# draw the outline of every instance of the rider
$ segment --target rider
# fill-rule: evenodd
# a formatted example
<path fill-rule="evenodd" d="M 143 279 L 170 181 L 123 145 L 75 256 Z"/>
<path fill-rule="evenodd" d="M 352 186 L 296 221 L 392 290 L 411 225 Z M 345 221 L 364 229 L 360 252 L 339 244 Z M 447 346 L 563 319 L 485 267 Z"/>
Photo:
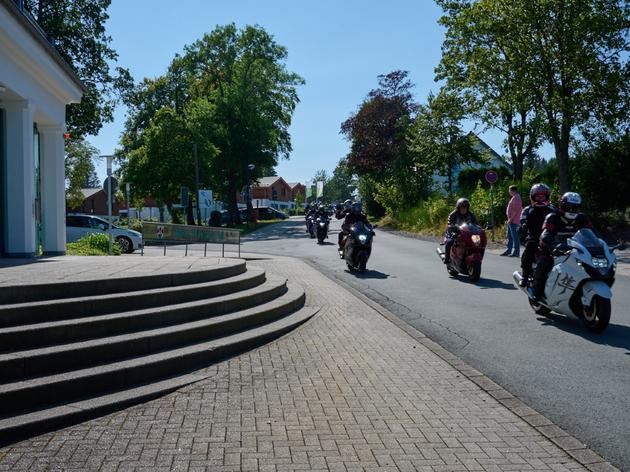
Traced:
<path fill-rule="evenodd" d="M 318 207 L 314 216 L 315 219 L 320 218 L 327 220 L 328 220 L 328 213 L 324 205 L 320 203 Z"/>
<path fill-rule="evenodd" d="M 524 287 L 527 286 L 528 281 L 532 274 L 532 267 L 542 231 L 543 224 L 547 215 L 556 210 L 550 203 L 550 190 L 548 186 L 542 183 L 537 183 L 532 186 L 530 190 L 530 196 L 531 204 L 522 210 L 520 221 L 520 236 L 521 240 L 525 246 L 521 260 L 522 278 L 520 285 Z"/>
<path fill-rule="evenodd" d="M 347 235 L 349 233 L 351 226 L 361 221 L 365 226 L 371 227 L 367 217 L 362 211 L 362 205 L 360 201 L 352 203 L 350 211 L 346 213 L 344 221 L 342 225 L 342 233 L 339 234 Z M 341 252 L 345 244 L 345 238 L 340 237 L 339 246 L 339 251 Z"/>
<path fill-rule="evenodd" d="M 457 199 L 455 210 L 450 213 L 448 217 L 448 225 L 445 234 L 445 254 L 444 263 L 447 264 L 450 262 L 450 257 L 451 249 L 454 243 L 456 234 L 454 232 L 451 228 L 454 226 L 459 226 L 465 223 L 471 223 L 477 225 L 478 223 L 476 217 L 470 210 L 470 204 L 468 199 L 464 198 Z"/>
<path fill-rule="evenodd" d="M 335 209 L 335 216 L 337 220 L 344 219 L 349 212 L 351 211 L 352 203 L 351 199 L 346 199 L 343 204 L 343 206 L 338 204 Z M 338 237 L 338 241 L 339 251 L 341 251 L 342 246 L 342 242 L 346 234 L 344 230 L 342 224 L 342 229 L 339 233 Z"/>
<path fill-rule="evenodd" d="M 566 241 L 570 238 L 579 230 L 585 228 L 592 229 L 592 225 L 589 219 L 585 214 L 580 212 L 581 208 L 581 197 L 578 193 L 572 192 L 567 192 L 561 198 L 558 211 L 548 214 L 544 221 L 542 233 L 540 237 L 541 258 L 537 265 L 534 276 L 534 295 L 535 299 L 540 300 L 544 298 L 544 291 L 548 275 L 554 265 L 553 249 L 566 247 Z"/>
<path fill-rule="evenodd" d="M 309 218 L 310 217 L 315 215 L 315 206 L 310 206 L 312 205 L 308 204 L 305 207 L 305 218 L 306 230 L 307 234 L 309 231 L 309 226 L 308 222 Z"/>

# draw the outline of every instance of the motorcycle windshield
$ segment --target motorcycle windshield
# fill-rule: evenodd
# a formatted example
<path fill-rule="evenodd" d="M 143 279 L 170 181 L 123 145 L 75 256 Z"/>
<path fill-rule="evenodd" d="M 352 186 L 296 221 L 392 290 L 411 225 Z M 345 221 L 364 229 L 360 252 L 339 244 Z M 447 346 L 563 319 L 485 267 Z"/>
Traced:
<path fill-rule="evenodd" d="M 369 232 L 368 231 L 364 224 L 361 222 L 357 222 L 351 227 L 351 231 L 357 235 L 361 234 L 365 234 Z"/>
<path fill-rule="evenodd" d="M 460 229 L 469 231 L 472 234 L 480 234 L 484 231 L 483 230 L 480 226 L 470 223 L 466 223 L 460 227 L 462 228 Z"/>
<path fill-rule="evenodd" d="M 573 238 L 576 242 L 580 244 L 586 248 L 592 253 L 598 253 L 603 251 L 603 244 L 597 237 L 591 229 L 581 229 L 575 234 Z"/>

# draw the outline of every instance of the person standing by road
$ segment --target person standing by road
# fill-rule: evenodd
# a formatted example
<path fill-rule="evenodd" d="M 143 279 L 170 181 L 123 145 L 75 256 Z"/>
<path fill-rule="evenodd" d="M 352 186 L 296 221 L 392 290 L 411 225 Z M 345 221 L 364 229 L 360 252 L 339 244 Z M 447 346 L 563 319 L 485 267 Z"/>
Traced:
<path fill-rule="evenodd" d="M 507 206 L 506 211 L 508 229 L 507 234 L 508 238 L 506 251 L 501 254 L 503 256 L 516 257 L 520 257 L 520 251 L 519 228 L 522 209 L 522 203 L 518 188 L 514 185 L 510 185 L 509 191 L 511 198 Z"/>

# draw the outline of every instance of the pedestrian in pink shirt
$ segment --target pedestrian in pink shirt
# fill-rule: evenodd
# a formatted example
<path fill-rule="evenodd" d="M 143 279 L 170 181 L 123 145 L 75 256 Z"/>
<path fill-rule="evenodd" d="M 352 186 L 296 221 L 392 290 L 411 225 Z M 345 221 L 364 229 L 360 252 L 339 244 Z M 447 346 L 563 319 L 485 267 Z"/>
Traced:
<path fill-rule="evenodd" d="M 522 210 L 522 202 L 516 186 L 514 185 L 509 187 L 509 192 L 512 198 L 508 204 L 506 210 L 508 229 L 508 238 L 506 251 L 501 254 L 501 256 L 520 257 L 520 242 L 518 232 L 519 232 L 520 218 Z"/>

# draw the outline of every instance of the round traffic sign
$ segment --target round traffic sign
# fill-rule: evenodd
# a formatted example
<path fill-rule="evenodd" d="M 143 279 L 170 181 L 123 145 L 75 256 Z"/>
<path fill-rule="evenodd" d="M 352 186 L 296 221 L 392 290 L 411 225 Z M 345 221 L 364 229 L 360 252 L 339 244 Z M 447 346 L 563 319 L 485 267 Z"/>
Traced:
<path fill-rule="evenodd" d="M 496 183 L 497 182 L 499 177 L 497 172 L 492 170 L 490 170 L 485 173 L 485 177 L 486 181 L 492 185 Z"/>
<path fill-rule="evenodd" d="M 112 194 L 116 194 L 117 193 L 119 184 L 118 179 L 112 176 L 111 179 L 111 186 Z M 106 195 L 108 194 L 108 182 L 110 178 L 111 177 L 106 177 L 103 184 L 103 189 Z"/>

